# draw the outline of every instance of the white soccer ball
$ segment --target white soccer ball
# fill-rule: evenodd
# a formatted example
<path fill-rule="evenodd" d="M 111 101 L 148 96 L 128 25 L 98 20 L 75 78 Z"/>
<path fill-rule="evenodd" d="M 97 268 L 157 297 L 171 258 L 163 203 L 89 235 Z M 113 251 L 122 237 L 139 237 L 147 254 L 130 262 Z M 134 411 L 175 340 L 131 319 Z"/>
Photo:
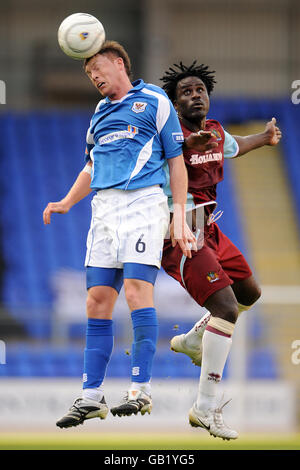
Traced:
<path fill-rule="evenodd" d="M 58 42 L 63 52 L 70 57 L 74 59 L 85 59 L 90 57 L 97 53 L 105 41 L 105 31 L 101 22 L 92 15 L 84 13 L 75 13 L 64 19 L 60 25 L 58 31 Z"/>

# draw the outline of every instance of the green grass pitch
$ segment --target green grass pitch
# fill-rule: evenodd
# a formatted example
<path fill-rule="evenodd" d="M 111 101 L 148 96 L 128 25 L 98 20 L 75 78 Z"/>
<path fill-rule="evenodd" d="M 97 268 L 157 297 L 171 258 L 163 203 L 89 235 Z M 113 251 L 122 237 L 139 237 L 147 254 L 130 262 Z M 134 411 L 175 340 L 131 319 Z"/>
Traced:
<path fill-rule="evenodd" d="M 0 450 L 227 450 L 300 450 L 300 434 L 243 434 L 235 441 L 224 441 L 221 439 L 215 438 L 203 432 L 187 433 L 153 433 L 141 432 L 137 433 L 93 432 L 84 432 L 69 430 L 63 430 L 60 432 L 20 433 L 16 432 L 4 433 L 0 433 Z"/>

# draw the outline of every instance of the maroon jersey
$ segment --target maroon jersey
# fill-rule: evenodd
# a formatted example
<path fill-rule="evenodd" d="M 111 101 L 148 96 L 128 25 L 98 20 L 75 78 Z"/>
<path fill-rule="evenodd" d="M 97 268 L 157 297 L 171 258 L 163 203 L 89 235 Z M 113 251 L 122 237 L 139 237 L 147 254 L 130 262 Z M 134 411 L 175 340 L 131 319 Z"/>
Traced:
<path fill-rule="evenodd" d="M 195 205 L 216 200 L 216 185 L 223 180 L 224 150 L 224 142 L 225 138 L 224 131 L 220 123 L 215 120 L 210 119 L 206 121 L 205 131 L 210 131 L 215 135 L 216 139 L 214 141 L 219 145 L 212 150 L 201 152 L 191 149 L 184 149 L 184 155 L 185 163 L 187 168 L 188 176 L 188 191 L 193 197 Z M 185 138 L 193 132 L 187 128 L 181 123 L 182 130 Z M 211 205 L 206 207 L 209 212 L 213 211 L 215 206 Z"/>
<path fill-rule="evenodd" d="M 192 251 L 192 258 L 184 258 L 179 246 L 172 247 L 171 239 L 165 240 L 163 252 L 162 266 L 167 273 L 179 282 L 199 305 L 203 306 L 208 298 L 214 293 L 236 282 L 246 279 L 252 275 L 250 267 L 242 254 L 238 249 L 222 232 L 215 222 L 206 225 L 203 246 L 197 251 Z M 201 204 L 216 200 L 216 185 L 223 180 L 224 150 L 225 135 L 221 124 L 215 120 L 207 120 L 204 131 L 210 131 L 215 135 L 218 146 L 211 151 L 201 152 L 191 149 L 184 149 L 184 157 L 188 173 L 188 191 L 192 195 L 195 204 Z M 192 132 L 181 123 L 182 130 L 185 138 L 189 136 Z M 207 217 L 215 208 L 215 204 L 205 206 Z"/>

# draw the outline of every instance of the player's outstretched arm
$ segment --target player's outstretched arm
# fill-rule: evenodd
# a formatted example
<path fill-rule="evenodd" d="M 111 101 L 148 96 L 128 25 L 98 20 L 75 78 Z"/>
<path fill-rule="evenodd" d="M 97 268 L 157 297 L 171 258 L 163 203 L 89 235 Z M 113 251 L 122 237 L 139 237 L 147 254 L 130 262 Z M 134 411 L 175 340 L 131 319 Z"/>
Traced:
<path fill-rule="evenodd" d="M 77 178 L 67 195 L 61 200 L 57 202 L 49 202 L 43 213 L 43 220 L 45 225 L 50 224 L 51 220 L 51 215 L 54 213 L 66 214 L 71 208 L 71 207 L 77 203 L 89 194 L 90 194 L 91 190 L 90 186 L 91 182 L 91 176 L 89 171 L 85 170 L 92 165 L 88 164 L 87 165 L 84 170 L 80 172 Z"/>
<path fill-rule="evenodd" d="M 254 149 L 261 147 L 265 145 L 269 145 L 273 146 L 278 144 L 282 136 L 280 129 L 276 125 L 276 119 L 273 117 L 266 125 L 265 130 L 261 133 L 256 134 L 242 137 L 243 136 L 233 136 L 237 142 L 239 146 L 239 152 L 237 155 L 237 157 L 245 154 Z"/>
<path fill-rule="evenodd" d="M 216 138 L 211 131 L 206 131 L 200 130 L 200 131 L 196 133 L 192 133 L 188 136 L 185 139 L 183 149 L 189 149 L 189 148 L 203 152 L 215 149 L 218 145 L 217 141 L 216 143 Z"/>
<path fill-rule="evenodd" d="M 197 251 L 196 239 L 187 224 L 185 211 L 186 207 L 187 194 L 188 180 L 186 167 L 184 162 L 183 155 L 174 158 L 168 159 L 170 178 L 170 185 L 173 201 L 173 218 L 170 227 L 170 235 L 173 248 L 178 243 L 184 255 L 191 258 L 191 248 Z"/>

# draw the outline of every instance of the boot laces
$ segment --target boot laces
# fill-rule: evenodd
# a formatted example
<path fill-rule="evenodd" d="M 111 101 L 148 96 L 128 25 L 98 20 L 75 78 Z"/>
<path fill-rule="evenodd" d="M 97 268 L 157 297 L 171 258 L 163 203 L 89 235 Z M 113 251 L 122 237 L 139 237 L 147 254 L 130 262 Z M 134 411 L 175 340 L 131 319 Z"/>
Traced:
<path fill-rule="evenodd" d="M 217 427 L 220 428 L 224 426 L 225 426 L 225 424 L 223 420 L 223 416 L 222 411 L 223 413 L 223 408 L 232 400 L 230 399 L 228 400 L 220 406 L 214 410 L 214 421 Z"/>

